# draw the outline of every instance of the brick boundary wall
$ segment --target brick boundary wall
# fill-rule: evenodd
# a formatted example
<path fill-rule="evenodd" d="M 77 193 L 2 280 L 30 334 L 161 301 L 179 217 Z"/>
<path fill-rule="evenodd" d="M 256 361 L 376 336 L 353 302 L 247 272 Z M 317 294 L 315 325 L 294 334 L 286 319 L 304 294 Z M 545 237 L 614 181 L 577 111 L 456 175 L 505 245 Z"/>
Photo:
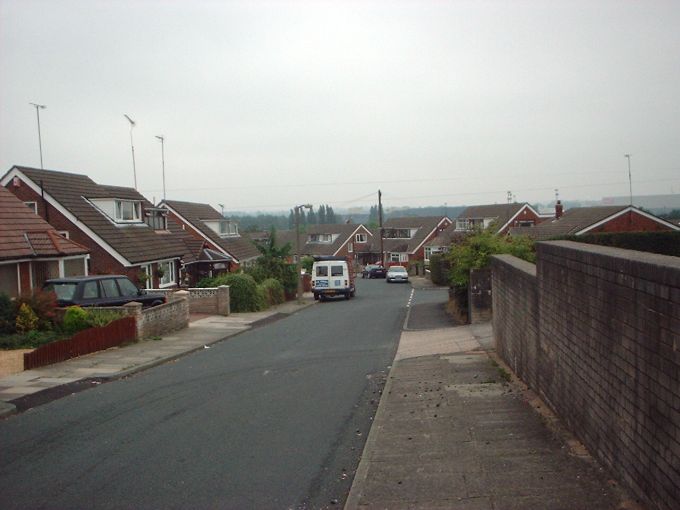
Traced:
<path fill-rule="evenodd" d="M 207 288 L 190 288 L 181 290 L 188 292 L 189 306 L 190 313 L 202 313 L 228 316 L 230 313 L 230 291 L 229 286 L 223 285 L 223 286 Z M 178 289 L 174 288 L 172 289 L 147 289 L 151 293 L 162 293 L 167 297 L 168 301 L 172 300 L 177 293 Z"/>
<path fill-rule="evenodd" d="M 164 304 L 153 307 L 143 309 L 141 303 L 132 302 L 122 306 L 127 309 L 129 315 L 135 317 L 137 333 L 136 338 L 138 340 L 155 336 L 162 336 L 168 333 L 186 328 L 189 323 L 189 300 L 186 291 L 179 291 L 175 294 L 176 298 Z"/>
<path fill-rule="evenodd" d="M 601 462 L 606 465 L 650 508 L 676 509 L 680 493 L 680 258 L 565 241 L 537 243 L 537 267 L 507 256 L 496 256 L 493 260 L 493 326 L 499 354 L 553 409 Z"/>

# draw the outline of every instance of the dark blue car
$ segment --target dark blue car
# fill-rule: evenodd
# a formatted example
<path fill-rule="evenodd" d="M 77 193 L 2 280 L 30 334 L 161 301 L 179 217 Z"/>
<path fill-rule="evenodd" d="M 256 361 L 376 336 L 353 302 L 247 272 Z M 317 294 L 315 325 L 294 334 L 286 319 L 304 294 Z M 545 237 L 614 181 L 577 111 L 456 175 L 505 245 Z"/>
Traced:
<path fill-rule="evenodd" d="M 43 285 L 43 290 L 56 293 L 58 305 L 63 307 L 76 305 L 84 307 L 91 306 L 120 306 L 133 301 L 140 302 L 144 306 L 155 306 L 166 302 L 165 295 L 156 293 L 147 293 L 143 290 L 137 288 L 135 284 L 124 275 L 97 275 L 95 276 L 83 276 L 60 278 L 47 280 Z"/>

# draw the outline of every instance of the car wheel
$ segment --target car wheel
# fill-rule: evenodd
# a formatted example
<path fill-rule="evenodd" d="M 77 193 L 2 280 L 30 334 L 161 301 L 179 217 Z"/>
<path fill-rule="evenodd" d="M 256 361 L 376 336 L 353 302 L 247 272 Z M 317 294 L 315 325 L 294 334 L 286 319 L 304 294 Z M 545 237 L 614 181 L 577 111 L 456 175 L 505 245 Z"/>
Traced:
<path fill-rule="evenodd" d="M 319 295 L 319 298 L 321 302 L 325 302 L 326 300 L 326 295 L 325 297 L 322 293 L 322 295 Z"/>
<path fill-rule="evenodd" d="M 319 300 L 319 296 L 318 294 L 314 294 L 314 300 L 318 301 Z"/>

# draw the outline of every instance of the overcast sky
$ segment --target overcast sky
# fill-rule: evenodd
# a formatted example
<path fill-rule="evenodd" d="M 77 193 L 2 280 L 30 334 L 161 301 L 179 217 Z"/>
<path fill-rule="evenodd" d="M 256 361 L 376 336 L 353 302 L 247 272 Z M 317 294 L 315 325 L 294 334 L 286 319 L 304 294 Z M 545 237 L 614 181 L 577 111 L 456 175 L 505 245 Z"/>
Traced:
<path fill-rule="evenodd" d="M 36 114 L 29 102 L 42 103 L 41 122 L 45 168 L 84 173 L 99 183 L 133 186 L 129 127 L 123 113 L 138 122 L 133 131 L 139 188 L 149 199 L 162 198 L 160 142 L 153 136 L 165 135 L 167 198 L 225 204 L 226 210 L 285 210 L 298 203 L 329 204 L 337 208 L 373 204 L 378 187 L 382 189 L 385 206 L 502 203 L 511 189 L 518 201 L 551 201 L 556 187 L 564 200 L 628 194 L 626 152 L 631 154 L 634 194 L 680 193 L 680 2 L 672 1 L 347 2 L 73 1 L 0 0 L 0 169 L 4 174 L 13 164 L 40 167 Z"/>

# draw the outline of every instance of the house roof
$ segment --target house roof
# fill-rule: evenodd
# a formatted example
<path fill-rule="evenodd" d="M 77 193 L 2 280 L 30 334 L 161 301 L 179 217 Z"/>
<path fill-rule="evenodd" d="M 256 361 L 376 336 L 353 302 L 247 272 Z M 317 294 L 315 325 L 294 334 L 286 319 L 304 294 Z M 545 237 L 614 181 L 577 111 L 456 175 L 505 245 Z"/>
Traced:
<path fill-rule="evenodd" d="M 181 257 L 186 252 L 186 248 L 180 236 L 174 235 L 166 231 L 155 231 L 145 223 L 125 224 L 116 224 L 88 200 L 99 198 L 121 198 L 141 201 L 144 209 L 153 205 L 138 192 L 132 188 L 102 185 L 96 183 L 86 175 L 16 166 L 7 173 L 6 177 L 16 171 L 31 181 L 35 190 L 39 192 L 41 184 L 49 202 L 50 197 L 62 208 L 73 216 L 76 222 L 82 223 L 85 232 L 98 244 L 106 243 L 103 247 L 109 252 L 114 251 L 123 265 L 136 265 L 150 261 Z"/>
<path fill-rule="evenodd" d="M 383 230 L 394 229 L 417 229 L 413 237 L 409 239 L 401 239 L 383 238 L 383 247 L 386 252 L 405 253 L 414 253 L 423 243 L 426 239 L 440 224 L 444 220 L 450 220 L 444 216 L 430 216 L 428 217 L 406 217 L 394 218 L 386 220 L 383 225 Z M 374 251 L 380 252 L 380 237 L 378 233 L 378 236 L 373 238 L 372 247 Z"/>
<path fill-rule="evenodd" d="M 224 219 L 220 213 L 208 204 L 171 200 L 166 200 L 163 203 L 189 223 L 205 237 L 218 246 L 231 256 L 238 261 L 246 260 L 259 257 L 261 254 L 257 248 L 250 239 L 241 236 L 227 237 L 222 237 L 203 222 L 206 220 L 222 220 Z"/>
<path fill-rule="evenodd" d="M 472 232 L 464 231 L 457 231 L 455 223 L 451 223 L 448 227 L 438 234 L 439 235 L 424 245 L 427 246 L 433 246 L 438 247 L 445 246 L 449 246 L 455 242 L 461 241 L 472 234 Z"/>
<path fill-rule="evenodd" d="M 519 227 L 510 229 L 511 235 L 526 235 L 535 240 L 544 240 L 569 235 L 574 235 L 599 223 L 611 219 L 617 215 L 625 212 L 629 209 L 640 214 L 644 214 L 662 223 L 667 224 L 667 222 L 641 210 L 633 206 L 620 205 L 618 206 L 600 206 L 573 208 L 568 210 L 558 219 L 541 223 L 533 227 Z"/>
<path fill-rule="evenodd" d="M 466 207 L 457 217 L 457 219 L 477 219 L 492 218 L 507 219 L 502 223 L 506 223 L 524 207 L 527 203 L 508 203 L 504 204 L 477 205 Z"/>
<path fill-rule="evenodd" d="M 85 254 L 90 253 L 87 248 L 58 234 L 53 227 L 37 215 L 7 189 L 0 185 L 0 260 L 7 260 L 40 257 L 54 257 Z"/>
<path fill-rule="evenodd" d="M 301 250 L 304 255 L 329 256 L 334 254 L 347 242 L 352 240 L 350 238 L 358 228 L 363 232 L 365 228 L 360 224 L 323 224 L 321 225 L 307 225 L 304 232 L 300 232 Z M 287 243 L 291 243 L 293 253 L 296 249 L 296 234 L 294 230 L 276 231 L 276 245 L 283 246 Z M 338 235 L 333 243 L 314 242 L 310 242 L 308 237 L 312 234 L 325 234 Z M 366 229 L 369 234 L 371 233 Z"/>

